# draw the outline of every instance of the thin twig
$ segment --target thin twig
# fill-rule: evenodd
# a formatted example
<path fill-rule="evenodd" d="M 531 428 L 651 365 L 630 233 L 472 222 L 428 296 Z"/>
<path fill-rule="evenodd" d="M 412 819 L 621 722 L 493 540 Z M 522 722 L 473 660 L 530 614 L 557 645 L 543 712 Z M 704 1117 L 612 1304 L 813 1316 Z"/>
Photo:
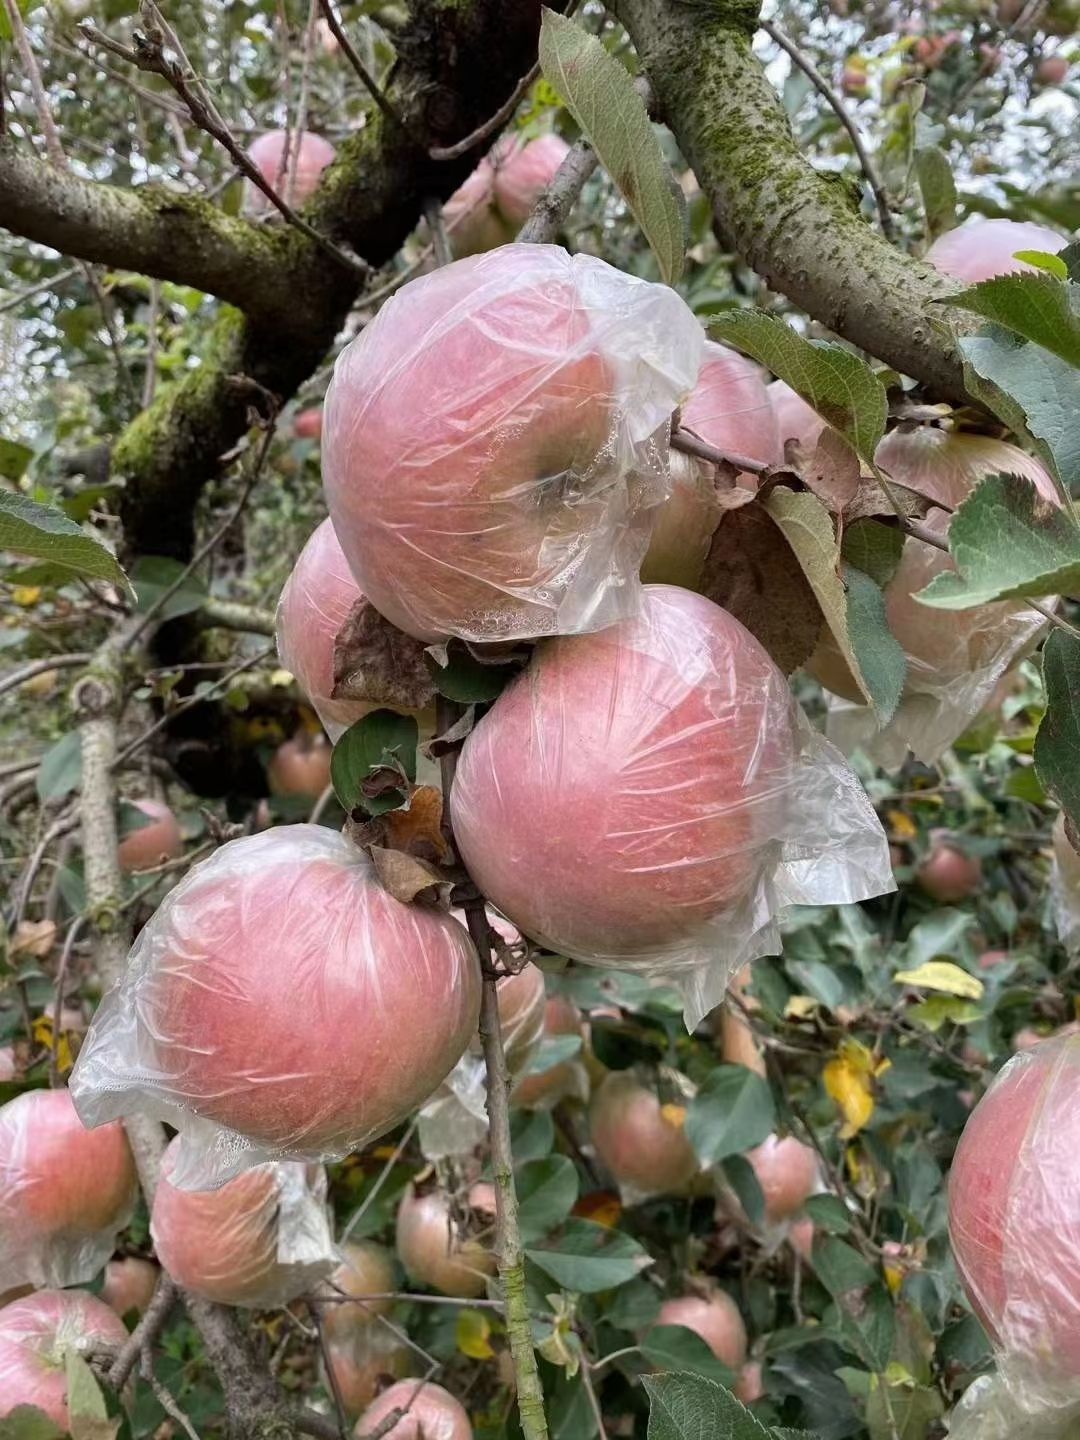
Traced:
<path fill-rule="evenodd" d="M 334 786 L 331 782 L 324 789 L 318 798 L 308 818 L 308 824 L 317 824 L 335 796 Z"/>
<path fill-rule="evenodd" d="M 575 143 L 563 160 L 550 185 L 537 202 L 532 213 L 517 236 L 518 243 L 552 243 L 563 228 L 584 186 L 598 166 L 598 157 L 590 144 L 583 137 Z"/>
<path fill-rule="evenodd" d="M 318 1339 L 325 1372 L 333 1400 L 338 1424 L 338 1430 L 341 1440 L 346 1440 L 348 1432 L 348 1422 L 346 1410 L 335 1368 L 333 1364 L 324 1324 L 318 1306 L 311 1307 L 318 1335 Z"/>
<path fill-rule="evenodd" d="M 745 456 L 721 450 L 703 441 L 692 432 L 682 427 L 676 427 L 671 434 L 671 448 L 707 461 L 715 465 L 731 465 L 739 470 L 755 474 L 764 474 L 769 467 L 763 463 Z"/>
<path fill-rule="evenodd" d="M 295 186 L 303 138 L 307 125 L 307 121 L 313 53 L 316 40 L 316 22 L 318 15 L 318 0 L 309 0 L 308 18 L 305 29 L 301 66 L 300 85 L 296 111 L 295 136 L 289 157 L 285 196 L 290 205 L 295 204 Z"/>
<path fill-rule="evenodd" d="M 839 95 L 796 44 L 773 22 L 759 18 L 759 25 L 787 54 L 829 104 L 848 133 L 863 171 L 873 193 L 883 234 L 890 239 L 894 236 L 894 227 L 886 193 L 876 166 L 855 123 Z"/>
<path fill-rule="evenodd" d="M 49 278 L 22 290 L 0 304 L 0 315 L 18 308 L 26 301 L 43 292 L 56 289 L 83 271 L 80 265 L 72 265 Z"/>
<path fill-rule="evenodd" d="M 201 1440 L 190 1419 L 181 1408 L 169 1390 L 158 1380 L 153 1371 L 152 1354 L 145 1349 L 141 1356 L 140 1373 L 144 1381 L 148 1384 L 160 1406 L 174 1423 L 180 1426 L 190 1440 Z"/>
<path fill-rule="evenodd" d="M 159 1275 L 154 1292 L 146 1309 L 106 1376 L 108 1382 L 117 1393 L 122 1391 L 142 1351 L 151 1349 L 164 1327 L 178 1297 L 177 1286 L 163 1270 Z"/>
<path fill-rule="evenodd" d="M 348 1304 L 366 1306 L 376 1302 L 388 1301 L 437 1305 L 445 1305 L 469 1308 L 486 1308 L 501 1311 L 505 1308 L 501 1299 L 469 1298 L 432 1294 L 419 1294 L 408 1291 L 375 1293 L 361 1297 L 344 1294 L 322 1295 L 309 1298 L 309 1304 Z"/>
<path fill-rule="evenodd" d="M 320 7 L 331 31 L 350 64 L 384 116 L 398 128 L 404 128 L 403 122 L 374 78 L 367 69 L 341 25 L 336 14 L 331 0 L 319 0 Z"/>
<path fill-rule="evenodd" d="M 23 666 L 0 677 L 0 695 L 18 687 L 38 675 L 60 668 L 77 668 L 86 664 L 91 656 L 85 652 L 66 654 L 59 654 L 29 662 Z"/>
<path fill-rule="evenodd" d="M 429 149 L 429 157 L 438 161 L 454 160 L 468 153 L 500 129 L 511 117 L 519 104 L 542 71 L 538 60 L 521 79 L 505 103 L 487 120 L 455 144 L 443 147 L 437 146 Z"/>
<path fill-rule="evenodd" d="M 418 1117 L 414 1117 L 407 1130 L 384 1165 L 375 1183 L 356 1210 L 346 1225 L 341 1237 L 342 1243 L 348 1240 L 350 1236 L 381 1190 L 394 1166 L 398 1163 L 416 1131 L 418 1124 Z"/>
<path fill-rule="evenodd" d="M 153 402 L 156 386 L 157 375 L 158 331 L 160 308 L 161 285 L 159 280 L 153 278 L 150 282 L 149 311 L 147 322 L 147 342 L 142 397 L 142 407 L 147 410 Z"/>
<path fill-rule="evenodd" d="M 53 165 L 61 169 L 67 169 L 67 160 L 56 124 L 51 112 L 41 74 L 29 40 L 28 35 L 17 0 L 3 0 L 16 47 L 29 84 L 34 105 L 43 134 L 47 155 Z"/>
<path fill-rule="evenodd" d="M 453 257 L 446 227 L 443 221 L 441 204 L 434 199 L 425 203 L 425 215 L 432 237 L 432 243 L 436 266 L 441 267 L 451 263 Z"/>
<path fill-rule="evenodd" d="M 607 1432 L 605 1428 L 602 1410 L 595 1389 L 590 1371 L 591 1367 L 586 1358 L 581 1365 L 582 1382 L 596 1421 L 598 1440 L 608 1440 Z"/>

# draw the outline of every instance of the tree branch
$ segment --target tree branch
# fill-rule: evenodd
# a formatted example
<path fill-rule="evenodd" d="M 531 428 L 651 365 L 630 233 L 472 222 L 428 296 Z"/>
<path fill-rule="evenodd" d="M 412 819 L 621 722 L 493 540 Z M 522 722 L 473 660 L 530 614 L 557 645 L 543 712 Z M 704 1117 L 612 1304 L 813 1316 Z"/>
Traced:
<path fill-rule="evenodd" d="M 831 330 L 916 379 L 943 398 L 966 402 L 961 362 L 953 343 L 928 319 L 928 305 L 956 288 L 928 265 L 899 252 L 864 221 L 849 181 L 817 173 L 798 148 L 788 119 L 751 46 L 758 6 L 743 0 L 719 0 L 708 6 L 675 3 L 671 0 L 614 0 L 613 8 L 630 33 L 663 115 L 712 204 L 718 227 L 743 257 L 769 284 Z"/>

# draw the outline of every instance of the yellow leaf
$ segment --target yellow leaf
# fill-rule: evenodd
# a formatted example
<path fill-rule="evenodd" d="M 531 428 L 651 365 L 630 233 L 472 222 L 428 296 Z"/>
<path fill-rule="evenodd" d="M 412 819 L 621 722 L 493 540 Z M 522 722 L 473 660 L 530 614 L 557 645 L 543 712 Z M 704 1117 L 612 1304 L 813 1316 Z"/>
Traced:
<path fill-rule="evenodd" d="M 11 592 L 11 596 L 15 604 L 25 608 L 33 607 L 40 600 L 42 592 L 39 586 L 14 586 Z"/>
<path fill-rule="evenodd" d="M 826 1091 L 840 1109 L 844 1122 L 840 1132 L 841 1138 L 848 1139 L 858 1133 L 872 1118 L 875 1106 L 872 1090 L 873 1078 L 880 1068 L 870 1051 L 858 1041 L 849 1040 L 842 1043 L 838 1055 L 827 1063 L 823 1072 L 823 1081 Z"/>
<path fill-rule="evenodd" d="M 482 1312 L 474 1310 L 462 1310 L 459 1314 L 456 1327 L 456 1342 L 458 1350 L 472 1360 L 485 1360 L 493 1357 L 494 1351 L 490 1343 L 491 1325 L 486 1315 Z"/>
<path fill-rule="evenodd" d="M 889 828 L 890 838 L 896 841 L 903 842 L 915 839 L 918 833 L 917 827 L 910 817 L 903 811 L 893 809 L 888 811 L 885 817 Z"/>
<path fill-rule="evenodd" d="M 293 682 L 294 678 L 291 672 L 283 668 L 274 670 L 270 675 L 269 679 L 272 687 L 279 688 L 289 687 Z"/>
<path fill-rule="evenodd" d="M 895 1265 L 884 1263 L 883 1272 L 886 1284 L 891 1294 L 896 1296 L 902 1285 L 904 1277 L 904 1271 Z"/>
<path fill-rule="evenodd" d="M 681 1129 L 685 1124 L 687 1113 L 686 1107 L 675 1104 L 670 1103 L 660 1106 L 661 1115 L 667 1124 L 675 1128 Z"/>
<path fill-rule="evenodd" d="M 913 970 L 898 972 L 893 977 L 895 982 L 932 990 L 956 997 L 974 1000 L 982 999 L 985 988 L 983 982 L 954 963 L 943 961 L 929 961 Z"/>
<path fill-rule="evenodd" d="M 26 921 L 20 922 L 11 943 L 11 948 L 14 955 L 24 954 L 39 959 L 48 956 L 56 937 L 57 927 L 53 921 L 46 920 L 38 922 Z"/>
<path fill-rule="evenodd" d="M 32 1031 L 34 1040 L 44 1048 L 51 1051 L 53 1044 L 53 1027 L 51 1014 L 44 1014 L 33 1020 Z M 63 1074 L 73 1069 L 74 1059 L 67 1034 L 62 1032 L 56 1047 L 57 1067 Z"/>
<path fill-rule="evenodd" d="M 819 1007 L 818 1002 L 811 997 L 802 995 L 791 995 L 785 1004 L 784 1013 L 785 1018 L 791 1018 L 802 1019 L 814 1013 Z"/>

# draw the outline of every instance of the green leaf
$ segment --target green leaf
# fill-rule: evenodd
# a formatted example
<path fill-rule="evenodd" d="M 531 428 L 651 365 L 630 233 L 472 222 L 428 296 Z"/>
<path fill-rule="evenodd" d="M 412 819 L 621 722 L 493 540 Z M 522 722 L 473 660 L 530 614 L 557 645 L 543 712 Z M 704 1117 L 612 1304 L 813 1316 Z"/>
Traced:
<path fill-rule="evenodd" d="M 8 550 L 59 565 L 77 574 L 112 582 L 126 590 L 130 589 L 126 576 L 113 555 L 101 541 L 64 515 L 60 510 L 42 505 L 20 494 L 0 489 L 0 550 Z"/>
<path fill-rule="evenodd" d="M 65 1352 L 65 1365 L 68 1405 L 70 1413 L 70 1433 L 73 1440 L 113 1440 L 122 1422 L 120 1417 L 110 1418 L 105 1398 L 97 1381 L 84 1358 L 72 1349 Z"/>
<path fill-rule="evenodd" d="M 39 800 L 43 803 L 60 799 L 69 794 L 79 786 L 81 779 L 81 740 L 78 730 L 67 733 L 46 752 L 39 767 L 36 782 L 36 788 Z"/>
<path fill-rule="evenodd" d="M 1041 500 L 1032 481 L 1017 476 L 991 475 L 982 480 L 956 510 L 948 530 L 949 548 L 958 570 L 941 573 L 913 597 L 929 607 L 960 611 L 1000 599 L 1071 594 L 1080 588 L 1080 531 L 1070 514 Z"/>
<path fill-rule="evenodd" d="M 888 1385 L 882 1376 L 874 1376 L 874 1383 L 867 1401 L 866 1418 L 871 1440 L 924 1440 L 931 1429 L 932 1423 L 942 1416 L 944 1409 L 941 1397 L 937 1391 L 925 1386 L 906 1384 Z"/>
<path fill-rule="evenodd" d="M 806 340 L 782 321 L 759 311 L 733 310 L 712 320 L 708 330 L 713 339 L 725 341 L 760 362 L 800 394 L 804 400 L 851 444 L 861 458 L 870 463 L 886 427 L 887 398 L 884 386 L 868 365 L 852 353 L 830 342 Z"/>
<path fill-rule="evenodd" d="M 62 1440 L 65 1433 L 51 1419 L 35 1406 L 19 1405 L 0 1421 L 0 1440 Z M 5 12 L 0 7 L 0 21 L 4 20 Z"/>
<path fill-rule="evenodd" d="M 1075 282 L 1080 283 L 1080 241 L 1073 241 L 1054 257 L 1064 265 L 1068 278 Z"/>
<path fill-rule="evenodd" d="M 1080 368 L 1080 287 L 1045 273 L 1022 272 L 994 277 L 946 298 L 946 303 L 982 316 L 1050 352 L 1074 367 Z"/>
<path fill-rule="evenodd" d="M 656 258 L 663 279 L 671 285 L 677 282 L 683 270 L 686 241 L 686 216 L 683 196 L 664 158 L 660 142 L 628 71 L 600 42 L 580 26 L 545 7 L 540 38 L 539 57 L 544 76 L 556 90 L 593 147 L 638 222 Z"/>
<path fill-rule="evenodd" d="M 519 1221 L 523 1243 L 529 1244 L 544 1237 L 565 1221 L 579 1196 L 578 1176 L 573 1162 L 564 1156 L 553 1155 L 521 1165 L 516 1173 L 519 1205 Z"/>
<path fill-rule="evenodd" d="M 859 670 L 872 696 L 880 723 L 887 724 L 894 714 L 903 692 L 907 673 L 907 660 L 904 650 L 889 628 L 883 591 L 871 577 L 852 565 L 844 563 L 841 568 L 843 580 L 847 590 L 847 629 L 850 643 L 858 662 Z"/>
<path fill-rule="evenodd" d="M 770 1431 L 724 1387 L 700 1376 L 666 1374 L 642 1376 L 642 1381 L 650 1400 L 648 1440 L 769 1440 Z"/>
<path fill-rule="evenodd" d="M 765 1218 L 765 1197 L 753 1167 L 743 1154 L 728 1155 L 721 1163 L 724 1178 L 736 1196 L 747 1218 L 755 1225 L 761 1225 Z"/>
<path fill-rule="evenodd" d="M 828 1235 L 816 1235 L 812 1252 L 812 1262 L 819 1279 L 833 1297 L 837 1298 L 854 1290 L 862 1289 L 874 1283 L 877 1278 L 877 1272 L 853 1247 L 840 1240 Z"/>
<path fill-rule="evenodd" d="M 741 1154 L 763 1142 L 775 1127 L 775 1109 L 771 1091 L 763 1078 L 744 1066 L 724 1064 L 714 1068 L 688 1107 L 685 1132 L 701 1162 L 708 1166 L 731 1155 Z"/>
<path fill-rule="evenodd" d="M 820 1194 L 808 1198 L 804 1206 L 805 1213 L 813 1220 L 816 1228 L 830 1234 L 847 1234 L 851 1228 L 851 1218 L 846 1206 L 836 1195 Z"/>
<path fill-rule="evenodd" d="M 871 519 L 861 519 L 845 527 L 841 547 L 842 559 L 871 578 L 878 586 L 884 588 L 896 573 L 903 550 L 904 535 L 898 526 L 885 524 Z"/>
<path fill-rule="evenodd" d="M 25 445 L 0 437 L 0 477 L 16 483 L 21 479 L 33 457 L 33 451 Z"/>
<path fill-rule="evenodd" d="M 621 1286 L 654 1262 L 642 1246 L 627 1234 L 609 1229 L 593 1222 L 575 1218 L 568 1221 L 560 1237 L 541 1247 L 530 1247 L 525 1252 L 531 1262 L 566 1290 L 582 1293 L 595 1293 Z"/>
<path fill-rule="evenodd" d="M 1060 280 L 1069 280 L 1070 276 L 1068 264 L 1057 254 L 1035 250 L 1022 250 L 1015 252 L 1015 258 L 1035 266 Z"/>
<path fill-rule="evenodd" d="M 1080 827 L 1080 640 L 1060 629 L 1055 629 L 1047 639 L 1042 652 L 1042 666 L 1047 705 L 1034 745 L 1034 764 L 1039 779 L 1045 790 L 1056 798 L 1074 824 Z"/>
<path fill-rule="evenodd" d="M 466 705 L 487 702 L 495 699 L 517 673 L 516 669 L 507 664 L 484 663 L 476 659 L 464 644 L 451 641 L 447 652 L 448 664 L 441 667 L 430 654 L 425 653 L 425 658 L 437 690 L 452 701 Z"/>
<path fill-rule="evenodd" d="M 159 604 L 162 596 L 179 578 L 187 567 L 175 559 L 159 556 L 141 556 L 136 561 L 130 574 L 137 595 L 137 611 L 145 614 Z M 198 611 L 205 602 L 208 592 L 205 582 L 195 575 L 188 575 L 174 594 L 154 613 L 161 621 Z"/>
<path fill-rule="evenodd" d="M 932 240 L 955 226 L 957 197 L 955 182 L 949 162 L 944 152 L 936 146 L 929 146 L 916 151 L 916 173 L 926 216 L 928 234 Z"/>
<path fill-rule="evenodd" d="M 580 1053 L 582 1048 L 581 1036 L 567 1035 L 546 1036 L 522 1074 L 531 1075 L 544 1073 L 572 1059 Z"/>
<path fill-rule="evenodd" d="M 658 1325 L 649 1330 L 641 1342 L 640 1349 L 642 1355 L 654 1370 L 692 1374 L 705 1377 L 722 1385 L 729 1386 L 734 1383 L 735 1377 L 731 1369 L 719 1360 L 704 1340 L 693 1330 L 681 1325 Z"/>
<path fill-rule="evenodd" d="M 1001 327 L 991 326 L 974 336 L 962 337 L 959 341 L 965 372 L 965 386 L 1015 432 L 1029 435 L 1039 453 L 1069 492 L 1080 483 L 1080 376 L 1070 364 Z"/>
<path fill-rule="evenodd" d="M 353 724 L 340 738 L 334 746 L 331 758 L 331 778 L 337 798 L 346 811 L 359 807 L 374 816 L 399 807 L 405 800 L 405 788 L 390 783 L 389 787 L 373 794 L 366 786 L 374 773 L 400 767 L 408 781 L 415 781 L 418 726 L 416 719 L 388 709 L 381 709 L 369 713 Z"/>
<path fill-rule="evenodd" d="M 551 1153 L 554 1146 L 554 1122 L 549 1110 L 532 1111 L 514 1108 L 511 1113 L 512 1154 L 517 1165 L 522 1165 L 532 1160 L 543 1158 Z"/>

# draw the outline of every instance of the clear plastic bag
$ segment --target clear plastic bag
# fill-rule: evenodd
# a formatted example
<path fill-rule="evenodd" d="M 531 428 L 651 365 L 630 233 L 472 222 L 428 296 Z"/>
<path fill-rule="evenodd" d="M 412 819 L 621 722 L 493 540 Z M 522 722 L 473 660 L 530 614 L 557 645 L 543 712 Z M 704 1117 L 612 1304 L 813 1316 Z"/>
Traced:
<path fill-rule="evenodd" d="M 322 453 L 326 493 L 334 526 L 356 581 L 381 613 L 399 628 L 427 642 L 458 636 L 475 643 L 597 630 L 635 612 L 640 599 L 638 571 L 649 541 L 651 510 L 668 494 L 668 427 L 673 412 L 694 386 L 705 340 L 699 322 L 674 290 L 627 275 L 588 255 L 571 256 L 557 246 L 511 245 L 448 265 L 405 286 L 338 358 L 326 405 Z"/>
<path fill-rule="evenodd" d="M 1055 930 L 1063 946 L 1073 955 L 1080 950 L 1080 858 L 1070 844 L 1065 833 L 1064 815 L 1059 815 L 1053 830 L 1053 860 L 1050 878 L 1050 910 Z"/>
<path fill-rule="evenodd" d="M 949 1227 L 954 1255 L 967 1295 L 994 1344 L 1003 1390 L 1019 1413 L 1037 1416 L 1080 1406 L 1080 1124 L 1080 1036 L 1053 1038 L 1018 1054 L 1002 1069 L 966 1124 L 949 1176 Z"/>
<path fill-rule="evenodd" d="M 325 1172 L 321 1166 L 284 1161 L 259 1166 L 211 1191 L 181 1190 L 171 1183 L 179 1143 L 174 1140 L 166 1152 L 151 1214 L 150 1229 L 158 1259 L 178 1286 L 213 1302 L 251 1308 L 267 1308 L 283 1305 L 313 1290 L 335 1270 L 341 1258 L 333 1243 Z"/>
<path fill-rule="evenodd" d="M 26 1091 L 0 1108 L 0 1293 L 23 1285 L 65 1287 L 93 1280 L 112 1256 L 117 1236 L 132 1217 L 137 1187 L 134 1163 L 124 1132 L 118 1123 L 90 1132 L 81 1122 L 67 1089 Z"/>
<path fill-rule="evenodd" d="M 11 1415 L 19 1406 L 35 1406 L 66 1433 L 70 1423 L 66 1358 L 70 1352 L 85 1357 L 90 1351 L 117 1352 L 129 1340 L 126 1328 L 117 1315 L 98 1298 L 83 1291 L 46 1289 L 0 1308 L 0 1419 Z"/>
<path fill-rule="evenodd" d="M 464 860 L 481 890 L 528 938 L 585 963 L 667 977 L 681 988 L 691 1029 L 722 999 L 730 976 L 749 959 L 780 951 L 779 920 L 789 906 L 852 902 L 895 889 L 884 832 L 863 789 L 844 760 L 801 714 L 781 673 L 758 642 L 731 616 L 701 596 L 668 586 L 649 586 L 639 616 L 597 634 L 547 641 L 465 741 L 451 798 L 455 835 Z"/>
<path fill-rule="evenodd" d="M 1000 1376 L 984 1375 L 974 1380 L 961 1397 L 948 1419 L 948 1433 L 952 1440 L 1075 1440 L 1080 1413 L 1080 1404 L 1029 1411 L 1019 1405 Z"/>
<path fill-rule="evenodd" d="M 466 930 L 445 911 L 400 903 L 383 890 L 366 855 L 343 836 L 318 825 L 295 825 L 230 842 L 195 868 L 172 890 L 136 941 L 125 974 L 99 1007 L 71 1078 L 71 1090 L 80 1114 L 90 1126 L 134 1112 L 166 1120 L 184 1136 L 174 1180 L 185 1189 L 220 1183 L 252 1165 L 270 1159 L 337 1160 L 391 1129 L 436 1090 L 477 1031 L 480 988 L 478 960 Z"/>

